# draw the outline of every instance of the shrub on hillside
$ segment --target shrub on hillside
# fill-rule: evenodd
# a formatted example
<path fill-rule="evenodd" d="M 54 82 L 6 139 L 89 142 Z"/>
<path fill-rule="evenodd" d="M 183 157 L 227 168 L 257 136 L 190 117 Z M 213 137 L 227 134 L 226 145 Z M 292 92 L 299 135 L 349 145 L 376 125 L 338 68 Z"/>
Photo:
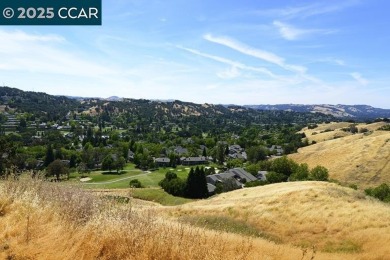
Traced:
<path fill-rule="evenodd" d="M 381 127 L 377 130 L 386 131 L 390 131 L 390 125 L 385 125 Z"/>
<path fill-rule="evenodd" d="M 167 172 L 164 179 L 161 181 L 160 181 L 159 185 L 168 193 L 174 196 L 184 196 L 185 189 L 186 185 L 185 181 L 184 181 L 177 177 L 176 173 L 172 172 Z"/>
<path fill-rule="evenodd" d="M 312 180 L 319 181 L 328 181 L 329 175 L 327 168 L 326 168 L 322 166 L 317 166 L 311 170 L 309 178 Z"/>
<path fill-rule="evenodd" d="M 365 190 L 365 193 L 370 196 L 374 197 L 382 201 L 386 202 L 390 202 L 390 187 L 385 183 L 382 184 L 374 188 L 369 188 Z"/>
<path fill-rule="evenodd" d="M 300 164 L 292 175 L 291 175 L 289 180 L 292 181 L 301 181 L 308 180 L 309 176 L 309 168 L 307 164 L 305 162 L 304 164 Z"/>
<path fill-rule="evenodd" d="M 134 179 L 129 182 L 129 186 L 132 188 L 141 188 L 143 187 L 141 183 L 138 179 Z"/>

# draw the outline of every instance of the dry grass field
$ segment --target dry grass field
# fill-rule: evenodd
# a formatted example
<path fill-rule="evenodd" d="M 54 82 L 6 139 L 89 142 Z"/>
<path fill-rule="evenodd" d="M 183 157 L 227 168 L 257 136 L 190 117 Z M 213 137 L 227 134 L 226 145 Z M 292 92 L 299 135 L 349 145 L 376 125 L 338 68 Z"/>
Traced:
<path fill-rule="evenodd" d="M 306 253 L 302 250 L 288 245 L 279 245 L 263 239 L 253 239 L 237 235 L 201 229 L 174 221 L 161 212 L 161 208 L 131 200 L 129 203 L 120 203 L 113 200 L 107 200 L 88 192 L 69 187 L 63 187 L 50 183 L 37 182 L 8 182 L 0 184 L 0 259 L 292 259 L 303 259 L 309 259 L 315 253 L 311 252 Z"/>
<path fill-rule="evenodd" d="M 353 259 L 388 259 L 390 252 L 388 245 L 390 241 L 390 206 L 366 197 L 363 192 L 340 186 L 332 183 L 316 182 L 295 182 L 269 185 L 261 187 L 243 189 L 220 195 L 212 199 L 183 205 L 176 210 L 173 215 L 178 218 L 188 219 L 190 215 L 197 218 L 201 221 L 206 218 L 200 216 L 211 216 L 228 220 L 242 221 L 251 227 L 260 231 L 267 237 L 279 243 L 290 244 L 300 247 L 309 248 L 314 247 L 323 252 L 342 253 L 349 253 L 349 255 L 334 255 L 328 259 L 338 258 L 345 259 L 349 257 Z"/>
<path fill-rule="evenodd" d="M 0 259 L 7 259 L 308 259 L 386 259 L 390 252 L 387 245 L 390 241 L 390 206 L 366 197 L 363 193 L 329 183 L 311 182 L 285 183 L 239 190 L 223 194 L 210 199 L 189 203 L 181 206 L 165 207 L 130 199 L 127 203 L 111 199 L 72 187 L 63 187 L 55 184 L 36 181 L 11 182 L 0 183 Z M 206 221 L 217 226 L 203 225 Z M 257 235 L 251 235 L 254 231 L 258 231 Z M 247 234 L 248 228 L 252 233 Z"/>
<path fill-rule="evenodd" d="M 303 130 L 310 141 L 314 140 L 318 143 L 313 145 L 299 149 L 297 153 L 288 156 L 299 163 L 307 163 L 312 167 L 318 165 L 322 165 L 329 169 L 330 178 L 336 179 L 342 182 L 356 184 L 361 188 L 376 186 L 384 182 L 390 183 L 390 131 L 377 131 L 377 129 L 386 123 L 381 122 L 367 125 L 362 123 L 356 127 L 359 129 L 364 128 L 373 132 L 353 134 L 344 132 L 340 129 L 347 126 L 351 123 L 337 123 L 320 125 L 318 128 L 309 130 L 305 129 Z M 312 136 L 313 131 L 318 133 Z M 327 129 L 333 130 L 324 132 Z"/>

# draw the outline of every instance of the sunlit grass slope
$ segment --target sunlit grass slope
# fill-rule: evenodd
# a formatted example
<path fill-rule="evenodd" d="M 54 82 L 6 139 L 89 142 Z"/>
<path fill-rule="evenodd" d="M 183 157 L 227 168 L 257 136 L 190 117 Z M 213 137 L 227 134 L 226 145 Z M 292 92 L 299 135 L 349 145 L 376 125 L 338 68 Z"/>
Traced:
<path fill-rule="evenodd" d="M 340 186 L 332 183 L 316 182 L 293 182 L 276 184 L 239 190 L 219 195 L 209 200 L 200 201 L 183 205 L 177 208 L 173 214 L 176 218 L 193 223 L 198 219 L 199 224 L 213 222 L 217 223 L 219 218 L 225 221 L 219 225 L 224 226 L 226 222 L 236 223 L 240 222 L 256 230 L 259 235 L 279 243 L 286 243 L 307 248 L 314 247 L 324 252 L 349 253 L 353 259 L 386 259 L 390 254 L 390 249 L 388 245 L 390 241 L 390 206 L 365 196 L 363 192 Z"/>
<path fill-rule="evenodd" d="M 376 129 L 385 124 L 384 122 L 367 125 L 363 124 L 358 126 L 358 128 L 365 128 L 372 132 L 353 134 L 348 134 L 340 130 L 336 130 L 315 135 L 319 143 L 299 149 L 297 153 L 288 156 L 300 163 L 307 163 L 312 167 L 318 165 L 322 165 L 329 169 L 330 178 L 336 179 L 342 182 L 357 184 L 361 188 L 376 186 L 384 182 L 390 183 L 390 131 L 377 131 Z M 336 124 L 322 125 L 318 127 L 317 132 L 321 131 L 321 129 L 338 129 L 341 127 L 345 127 L 344 123 L 338 123 Z M 306 136 L 310 137 L 310 133 L 317 129 L 305 130 Z M 343 137 L 333 139 L 334 135 Z"/>
<path fill-rule="evenodd" d="M 6 182 L 0 183 L 0 259 L 200 259 L 310 259 L 314 255 L 316 259 L 328 259 L 332 255 L 320 253 L 313 250 L 306 251 L 287 245 L 279 245 L 261 238 L 251 238 L 234 234 L 230 234 L 220 231 L 212 231 L 201 229 L 174 221 L 161 212 L 161 207 L 140 203 L 136 200 L 131 200 L 126 203 L 96 195 L 89 192 L 70 187 L 62 187 L 52 183 L 43 183 L 39 181 L 29 182 Z"/>

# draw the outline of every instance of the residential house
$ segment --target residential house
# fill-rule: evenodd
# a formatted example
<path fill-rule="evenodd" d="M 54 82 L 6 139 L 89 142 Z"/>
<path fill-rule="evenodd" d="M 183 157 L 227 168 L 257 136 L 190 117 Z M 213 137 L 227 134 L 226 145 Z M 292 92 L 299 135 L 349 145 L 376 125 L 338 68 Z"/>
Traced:
<path fill-rule="evenodd" d="M 235 178 L 239 180 L 240 182 L 244 184 L 244 183 L 254 181 L 258 179 L 251 174 L 245 171 L 244 169 L 240 168 L 233 168 L 235 169 L 231 169 L 227 171 L 230 172 L 234 174 Z"/>
<path fill-rule="evenodd" d="M 241 168 L 233 168 L 235 169 L 230 169 L 225 172 L 206 176 L 206 180 L 208 184 L 208 190 L 210 194 L 213 194 L 218 183 L 225 183 L 230 182 L 229 185 L 233 185 L 234 187 L 238 189 L 243 187 L 245 183 L 257 180 L 257 178 L 252 175 Z"/>
<path fill-rule="evenodd" d="M 223 172 L 225 173 L 220 173 L 206 176 L 207 186 L 209 194 L 214 194 L 216 190 L 218 184 L 228 184 L 232 186 L 232 189 L 238 189 L 242 187 L 242 185 L 235 177 L 233 173 L 229 172 Z"/>
<path fill-rule="evenodd" d="M 154 161 L 157 167 L 168 167 L 170 164 L 170 159 L 168 158 L 155 158 Z"/>
<path fill-rule="evenodd" d="M 130 161 L 132 161 L 134 159 L 135 153 L 129 149 L 128 152 L 127 160 Z"/>
<path fill-rule="evenodd" d="M 66 138 L 72 139 L 74 136 L 74 134 L 70 132 L 68 133 L 67 133 L 63 136 Z"/>
<path fill-rule="evenodd" d="M 257 179 L 262 181 L 266 181 L 266 176 L 268 173 L 268 171 L 258 171 L 258 174 L 256 176 Z"/>
<path fill-rule="evenodd" d="M 268 147 L 269 151 L 274 152 L 275 152 L 276 157 L 277 156 L 279 156 L 283 155 L 284 151 L 285 150 L 281 147 L 283 146 L 277 145 L 272 145 L 269 149 Z"/>
<path fill-rule="evenodd" d="M 183 155 L 188 153 L 188 149 L 184 148 L 180 146 L 178 146 L 174 149 L 174 153 L 178 155 Z"/>
<path fill-rule="evenodd" d="M 247 155 L 244 149 L 239 145 L 231 145 L 228 147 L 229 151 L 228 157 L 234 159 L 240 159 L 247 160 Z"/>
<path fill-rule="evenodd" d="M 210 183 L 207 183 L 207 186 L 208 192 L 210 195 L 215 194 L 216 188 L 218 188 L 214 185 Z"/>
<path fill-rule="evenodd" d="M 200 157 L 184 157 L 180 158 L 180 163 L 183 165 L 189 166 L 193 165 L 197 165 L 206 164 L 208 163 L 208 158 L 203 156 L 198 156 Z"/>

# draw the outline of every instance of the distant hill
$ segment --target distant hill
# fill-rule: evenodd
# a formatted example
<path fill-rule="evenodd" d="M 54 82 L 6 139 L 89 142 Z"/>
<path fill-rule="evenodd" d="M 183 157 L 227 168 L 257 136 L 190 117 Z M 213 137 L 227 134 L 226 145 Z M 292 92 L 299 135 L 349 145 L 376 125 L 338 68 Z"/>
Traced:
<path fill-rule="evenodd" d="M 37 119 L 42 116 L 47 120 L 57 120 L 63 117 L 65 117 L 68 112 L 76 109 L 79 104 L 77 100 L 73 99 L 63 96 L 55 96 L 40 92 L 24 91 L 15 88 L 5 87 L 0 87 L 0 105 L 5 106 L 14 111 L 33 114 Z"/>
<path fill-rule="evenodd" d="M 306 112 L 310 112 L 312 113 L 317 112 L 327 114 L 334 116 L 338 118 L 349 118 L 365 120 L 363 119 L 387 118 L 390 118 L 390 109 L 375 108 L 371 106 L 365 105 L 344 105 L 340 104 L 336 105 L 323 104 L 319 105 L 312 105 L 290 104 L 281 104 L 279 105 L 250 105 L 244 106 L 251 108 L 259 110 L 280 110 L 285 111 Z"/>
<path fill-rule="evenodd" d="M 113 96 L 106 98 L 106 100 L 111 101 L 122 101 L 123 99 L 123 98 L 116 96 Z"/>
<path fill-rule="evenodd" d="M 199 104 L 177 100 L 169 101 L 157 101 L 142 99 L 135 99 L 115 97 L 111 97 L 107 99 L 97 98 L 89 98 L 58 96 L 49 95 L 44 93 L 24 91 L 14 88 L 4 87 L 0 87 L 0 105 L 11 109 L 19 113 L 27 112 L 46 121 L 61 120 L 67 116 L 71 115 L 75 117 L 79 115 L 92 116 L 100 116 L 105 122 L 122 122 L 123 128 L 129 123 L 143 121 L 148 124 L 165 121 L 173 122 L 185 120 L 196 123 L 196 127 L 214 125 L 212 126 L 225 125 L 238 125 L 243 126 L 253 124 L 306 124 L 316 122 L 332 121 L 336 120 L 333 116 L 320 113 L 316 113 L 280 111 L 261 111 L 241 106 L 232 105 L 228 106 L 209 104 Z"/>

